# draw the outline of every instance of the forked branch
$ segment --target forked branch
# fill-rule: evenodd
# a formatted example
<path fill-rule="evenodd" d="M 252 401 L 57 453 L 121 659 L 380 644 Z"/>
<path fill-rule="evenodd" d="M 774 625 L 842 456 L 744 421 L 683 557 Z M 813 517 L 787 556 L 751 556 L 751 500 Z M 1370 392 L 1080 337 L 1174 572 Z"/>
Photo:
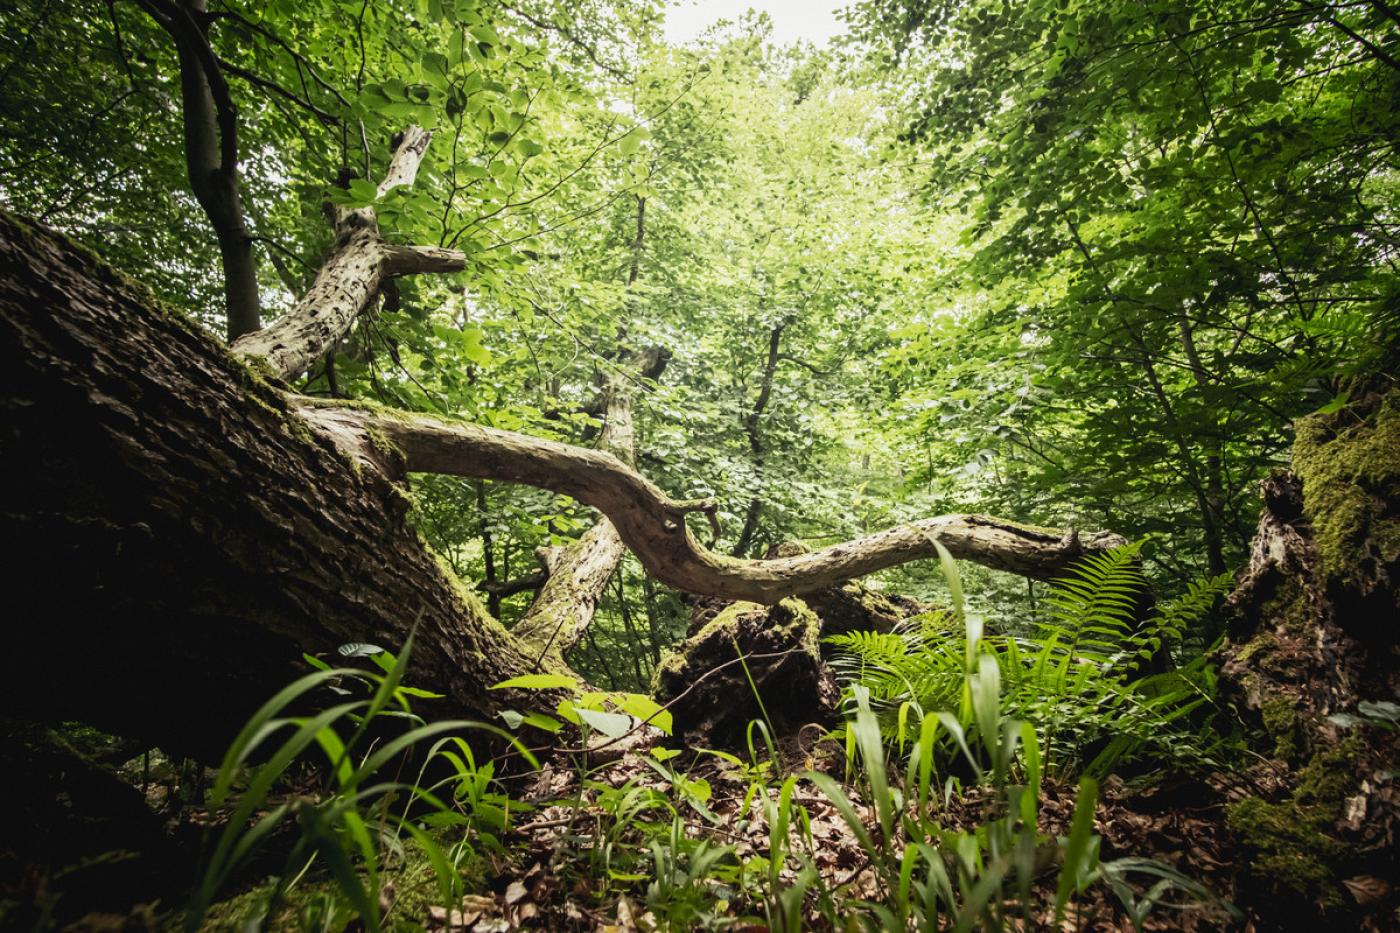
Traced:
<path fill-rule="evenodd" d="M 465 265 L 464 253 L 436 247 L 404 246 L 386 243 L 381 235 L 372 205 L 353 209 L 341 208 L 333 212 L 337 237 L 330 254 L 307 293 L 290 312 L 262 330 L 239 338 L 231 348 L 236 355 L 264 360 L 279 377 L 290 380 L 305 371 L 348 334 L 388 279 L 405 274 L 459 272 Z M 419 127 L 409 127 L 401 136 L 383 180 L 376 188 L 379 198 L 397 186 L 412 185 L 432 135 Z"/>

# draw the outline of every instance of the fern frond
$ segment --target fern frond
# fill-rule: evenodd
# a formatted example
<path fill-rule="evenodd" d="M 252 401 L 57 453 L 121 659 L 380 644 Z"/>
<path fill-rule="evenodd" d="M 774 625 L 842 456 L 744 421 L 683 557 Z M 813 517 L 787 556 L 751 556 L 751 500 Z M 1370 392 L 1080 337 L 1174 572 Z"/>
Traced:
<path fill-rule="evenodd" d="M 1056 637 L 1071 656 L 1082 656 L 1105 664 L 1116 654 L 1132 646 L 1127 643 L 1134 630 L 1134 609 L 1146 584 L 1137 561 L 1140 543 L 1135 543 L 1086 557 L 1053 583 L 1050 597 L 1046 601 L 1049 617 L 1037 623 L 1044 638 Z"/>

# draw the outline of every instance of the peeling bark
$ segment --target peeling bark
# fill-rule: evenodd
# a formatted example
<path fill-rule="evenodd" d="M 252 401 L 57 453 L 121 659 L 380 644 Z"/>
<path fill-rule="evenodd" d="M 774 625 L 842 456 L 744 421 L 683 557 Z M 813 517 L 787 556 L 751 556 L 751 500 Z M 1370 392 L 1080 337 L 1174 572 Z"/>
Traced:
<path fill-rule="evenodd" d="M 1221 690 L 1263 732 L 1259 751 L 1271 761 L 1251 769 L 1254 790 L 1227 803 L 1224 821 L 1248 856 L 1240 873 L 1238 895 L 1270 923 L 1288 922 L 1318 928 L 1387 929 L 1400 905 L 1400 864 L 1396 863 L 1394 840 L 1400 829 L 1400 793 L 1390 775 L 1400 757 L 1400 734 L 1375 716 L 1372 704 L 1400 702 L 1400 653 L 1395 625 L 1400 605 L 1400 392 L 1372 393 L 1340 413 L 1310 416 L 1298 422 L 1292 472 L 1279 472 L 1264 483 L 1265 504 L 1246 569 L 1226 605 L 1230 615 L 1229 642 L 1219 657 Z"/>
<path fill-rule="evenodd" d="M 457 250 L 388 244 L 382 239 L 373 207 L 335 211 L 336 240 L 327 259 L 318 272 L 310 289 L 292 310 L 261 331 L 243 336 L 232 344 L 232 351 L 241 357 L 264 361 L 274 374 L 285 380 L 293 379 L 313 366 L 329 349 L 345 338 L 386 282 L 396 276 L 421 273 L 448 273 L 462 270 L 466 256 Z M 409 127 L 402 135 L 385 176 L 376 189 L 380 197 L 396 187 L 413 183 L 432 134 L 417 127 Z"/>

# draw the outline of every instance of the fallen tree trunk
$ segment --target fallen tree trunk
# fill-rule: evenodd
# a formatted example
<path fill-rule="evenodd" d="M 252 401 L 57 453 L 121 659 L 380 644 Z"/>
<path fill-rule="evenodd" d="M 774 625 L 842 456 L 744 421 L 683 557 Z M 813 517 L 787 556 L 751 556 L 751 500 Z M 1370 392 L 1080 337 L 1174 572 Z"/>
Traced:
<path fill-rule="evenodd" d="M 77 719 L 175 751 L 214 760 L 255 707 L 305 669 L 302 652 L 332 652 L 344 642 L 374 642 L 396 650 L 417 618 L 419 627 L 410 681 L 447 694 L 430 708 L 433 715 L 488 715 L 501 705 L 527 701 L 487 688 L 503 679 L 533 670 L 534 661 L 435 560 L 406 520 L 407 502 L 382 469 L 361 469 L 308 427 L 286 398 L 177 313 L 161 309 L 152 296 L 68 242 L 0 216 L 0 378 L 3 382 L 4 429 L 0 436 L 0 514 L 13 553 L 3 567 L 12 673 L 3 680 L 6 708 L 35 717 Z"/>
<path fill-rule="evenodd" d="M 1117 542 L 1113 536 L 1076 537 L 975 516 L 948 516 L 801 557 L 757 563 L 722 559 L 697 545 L 685 528 L 684 515 L 705 505 L 674 502 L 612 455 L 467 425 L 376 409 L 322 406 L 288 394 L 230 356 L 199 329 L 81 249 L 53 235 L 6 218 L 0 221 L 0 358 L 6 410 L 0 508 L 10 540 L 22 544 L 4 572 L 15 618 L 10 647 L 24 662 L 4 686 L 12 709 L 78 719 L 181 752 L 212 758 L 254 707 L 299 671 L 301 652 L 327 652 L 344 642 L 369 641 L 396 648 L 421 618 L 410 682 L 447 694 L 427 712 L 433 715 L 488 715 L 500 707 L 552 703 L 552 696 L 490 691 L 492 683 L 553 665 L 506 632 L 426 549 L 405 518 L 407 504 L 395 480 L 406 467 L 528 483 L 574 496 L 605 511 L 625 541 L 660 579 L 703 594 L 766 601 L 934 552 L 926 533 L 936 534 L 955 554 L 1045 577 L 1084 551 Z"/>

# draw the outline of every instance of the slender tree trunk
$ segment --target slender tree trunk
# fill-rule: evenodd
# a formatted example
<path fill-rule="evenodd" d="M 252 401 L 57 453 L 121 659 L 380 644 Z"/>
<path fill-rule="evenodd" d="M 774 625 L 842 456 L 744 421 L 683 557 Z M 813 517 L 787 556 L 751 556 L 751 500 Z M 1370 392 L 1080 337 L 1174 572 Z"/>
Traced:
<path fill-rule="evenodd" d="M 148 12 L 174 39 L 179 63 L 185 155 L 191 190 L 213 227 L 222 260 L 228 339 L 232 341 L 260 328 L 260 299 L 252 237 L 247 229 L 239 185 L 236 111 L 207 37 L 204 23 L 206 0 L 141 0 Z"/>
<path fill-rule="evenodd" d="M 485 576 L 482 588 L 487 594 L 488 610 L 494 618 L 500 618 L 502 596 L 497 586 L 499 579 L 496 571 L 494 538 L 490 529 L 485 484 L 481 480 L 473 483 L 475 494 L 475 501 L 480 527 L 480 536 L 482 544 L 484 569 Z"/>
<path fill-rule="evenodd" d="M 642 670 L 641 661 L 642 653 L 635 649 L 643 643 L 633 622 L 631 611 L 628 606 L 625 588 L 623 581 L 623 574 L 615 573 L 619 614 L 634 650 L 631 652 L 634 669 L 638 684 L 646 684 L 646 679 Z"/>
<path fill-rule="evenodd" d="M 760 382 L 760 390 L 751 409 L 744 419 L 743 425 L 750 449 L 756 479 L 761 482 L 767 451 L 758 427 L 771 395 L 772 387 L 779 360 L 780 342 L 786 323 L 782 321 L 770 330 L 767 354 Z M 763 502 L 761 496 L 755 495 L 749 501 L 741 531 L 730 553 L 735 556 L 743 556 L 748 553 L 759 526 Z"/>
<path fill-rule="evenodd" d="M 664 647 L 663 641 L 669 643 L 669 639 L 663 629 L 663 624 L 656 603 L 659 597 L 656 587 L 651 578 L 643 573 L 642 581 L 643 597 L 645 603 L 653 665 L 660 664 L 661 654 Z"/>
<path fill-rule="evenodd" d="M 1206 447 L 1203 505 L 1202 514 L 1209 575 L 1217 576 L 1227 571 L 1224 553 L 1225 494 L 1224 489 L 1222 446 L 1219 432 L 1212 431 L 1202 440 Z M 1209 376 L 1199 355 L 1190 321 L 1183 312 L 1179 320 L 1182 346 L 1198 390 L 1204 395 L 1209 386 Z"/>

